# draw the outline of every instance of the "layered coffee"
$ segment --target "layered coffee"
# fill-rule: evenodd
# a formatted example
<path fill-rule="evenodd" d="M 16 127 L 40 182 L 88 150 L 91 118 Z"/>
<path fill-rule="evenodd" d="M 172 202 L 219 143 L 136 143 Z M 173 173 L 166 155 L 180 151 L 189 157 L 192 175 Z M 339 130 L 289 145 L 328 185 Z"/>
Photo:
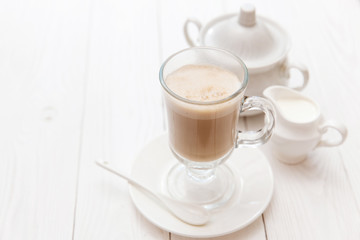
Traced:
<path fill-rule="evenodd" d="M 170 144 L 173 151 L 181 158 L 193 161 L 204 162 L 218 160 L 230 153 L 234 146 L 239 109 L 240 102 L 239 99 L 243 95 L 236 93 L 241 87 L 242 81 L 233 73 L 222 68 L 208 65 L 187 65 L 178 69 L 167 76 L 165 80 L 166 85 L 174 94 L 178 96 L 177 98 L 169 94 L 165 95 L 168 117 Z"/>

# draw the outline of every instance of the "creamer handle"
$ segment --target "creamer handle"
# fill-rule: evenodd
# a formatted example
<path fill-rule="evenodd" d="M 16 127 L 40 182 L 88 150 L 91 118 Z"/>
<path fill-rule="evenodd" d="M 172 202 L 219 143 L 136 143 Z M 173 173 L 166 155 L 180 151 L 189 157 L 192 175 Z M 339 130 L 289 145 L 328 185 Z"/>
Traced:
<path fill-rule="evenodd" d="M 190 47 L 192 47 L 196 46 L 195 42 L 190 36 L 189 32 L 189 28 L 190 24 L 194 24 L 197 28 L 200 33 L 202 27 L 201 22 L 196 19 L 190 18 L 188 19 L 187 19 L 184 25 L 183 31 L 184 29 L 184 35 L 187 42 Z"/>
<path fill-rule="evenodd" d="M 341 144 L 346 140 L 347 136 L 347 128 L 342 124 L 332 120 L 327 120 L 329 121 L 325 121 L 319 128 L 320 134 L 321 132 L 322 137 L 318 145 L 316 146 L 321 147 L 321 146 L 328 147 L 337 146 Z M 323 136 L 329 129 L 332 129 L 336 131 L 340 134 L 340 138 L 336 139 L 332 141 L 328 139 L 324 139 L 324 136 Z"/>

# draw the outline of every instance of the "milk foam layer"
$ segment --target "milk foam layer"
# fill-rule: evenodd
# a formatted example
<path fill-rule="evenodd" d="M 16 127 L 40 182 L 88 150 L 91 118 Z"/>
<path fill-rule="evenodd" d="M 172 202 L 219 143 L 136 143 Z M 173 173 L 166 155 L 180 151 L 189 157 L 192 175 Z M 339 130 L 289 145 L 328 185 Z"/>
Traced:
<path fill-rule="evenodd" d="M 186 65 L 167 76 L 165 80 L 167 86 L 176 94 L 182 97 L 190 100 L 207 102 L 221 100 L 231 95 L 240 88 L 240 82 L 235 74 L 224 69 L 218 67 L 206 65 Z"/>

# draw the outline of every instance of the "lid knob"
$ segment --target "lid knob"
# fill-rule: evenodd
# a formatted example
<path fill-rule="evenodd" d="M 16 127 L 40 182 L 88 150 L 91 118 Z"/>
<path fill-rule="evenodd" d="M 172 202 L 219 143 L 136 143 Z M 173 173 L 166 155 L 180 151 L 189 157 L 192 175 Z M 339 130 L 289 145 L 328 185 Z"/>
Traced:
<path fill-rule="evenodd" d="M 243 4 L 240 9 L 240 14 L 238 19 L 238 23 L 243 26 L 250 27 L 256 24 L 256 19 L 255 6 L 249 3 L 245 3 L 247 4 Z"/>

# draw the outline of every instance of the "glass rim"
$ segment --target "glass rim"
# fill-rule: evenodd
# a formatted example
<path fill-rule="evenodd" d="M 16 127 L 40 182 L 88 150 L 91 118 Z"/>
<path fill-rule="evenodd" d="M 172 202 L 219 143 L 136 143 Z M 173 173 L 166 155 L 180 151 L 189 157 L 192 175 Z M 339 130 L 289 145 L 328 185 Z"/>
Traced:
<path fill-rule="evenodd" d="M 184 102 L 192 104 L 201 105 L 213 105 L 223 103 L 228 101 L 236 97 L 242 92 L 244 91 L 247 86 L 248 82 L 248 70 L 244 62 L 238 57 L 234 54 L 226 50 L 218 48 L 212 47 L 190 47 L 192 48 L 187 48 L 177 52 L 168 57 L 161 66 L 160 69 L 159 76 L 160 82 L 165 91 L 172 96 L 181 101 Z M 198 101 L 190 100 L 180 96 L 174 92 L 166 85 L 165 80 L 163 76 L 163 72 L 168 62 L 178 55 L 184 52 L 195 50 L 200 50 L 209 50 L 218 52 L 222 52 L 223 54 L 227 55 L 232 58 L 240 64 L 244 71 L 244 76 L 243 74 L 244 79 L 240 87 L 234 93 L 227 97 L 219 100 L 205 102 L 203 101 Z"/>

